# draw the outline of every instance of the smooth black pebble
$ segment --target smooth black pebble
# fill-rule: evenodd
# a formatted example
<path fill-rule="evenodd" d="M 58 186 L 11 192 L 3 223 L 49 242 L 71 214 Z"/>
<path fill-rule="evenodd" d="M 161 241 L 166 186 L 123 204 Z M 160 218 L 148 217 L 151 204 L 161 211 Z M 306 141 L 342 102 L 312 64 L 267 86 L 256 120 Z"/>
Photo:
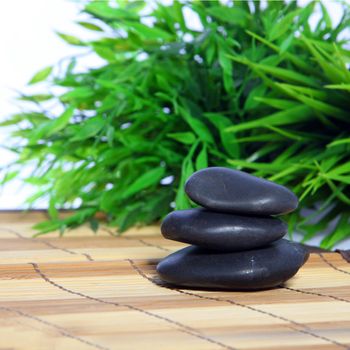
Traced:
<path fill-rule="evenodd" d="M 190 246 L 176 252 L 163 259 L 157 266 L 157 271 L 163 281 L 176 286 L 199 289 L 253 290 L 272 288 L 278 286 L 295 275 L 299 269 L 306 261 L 309 255 L 308 251 L 299 244 L 282 239 L 262 248 L 248 251 L 238 252 L 221 252 L 209 250 L 195 246 Z"/>
<path fill-rule="evenodd" d="M 161 232 L 165 238 L 195 245 L 210 249 L 225 251 L 234 251 L 252 249 L 266 245 L 283 237 L 287 232 L 287 225 L 279 219 L 266 217 L 253 217 L 214 212 L 197 208 L 198 209 L 181 210 L 170 213 L 164 220 L 161 227 Z"/>
<path fill-rule="evenodd" d="M 252 215 L 276 215 L 288 213 L 296 209 L 298 205 L 298 200 L 294 193 L 282 186 L 272 182 L 251 175 L 240 171 L 221 167 L 211 167 L 196 172 L 188 179 L 185 186 L 185 190 L 188 196 L 196 203 L 206 208 L 217 211 L 224 212 Z"/>

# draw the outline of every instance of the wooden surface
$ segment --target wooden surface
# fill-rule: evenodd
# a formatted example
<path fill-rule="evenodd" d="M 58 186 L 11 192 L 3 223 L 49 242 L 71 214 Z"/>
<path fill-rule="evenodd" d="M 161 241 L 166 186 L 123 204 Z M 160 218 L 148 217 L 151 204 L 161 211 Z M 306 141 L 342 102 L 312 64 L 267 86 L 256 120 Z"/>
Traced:
<path fill-rule="evenodd" d="M 171 289 L 161 285 L 155 274 L 155 265 L 159 259 L 183 245 L 162 239 L 157 227 L 135 230 L 122 237 L 115 237 L 107 230 L 102 230 L 94 236 L 88 228 L 80 228 L 59 239 L 55 233 L 33 240 L 31 225 L 42 218 L 40 213 L 25 215 L 0 213 L 0 349 L 46 349 L 119 349 L 148 349 L 153 350 L 192 349 L 350 349 L 350 265 L 337 253 L 313 254 L 298 275 L 281 288 L 259 292 L 223 292 Z"/>

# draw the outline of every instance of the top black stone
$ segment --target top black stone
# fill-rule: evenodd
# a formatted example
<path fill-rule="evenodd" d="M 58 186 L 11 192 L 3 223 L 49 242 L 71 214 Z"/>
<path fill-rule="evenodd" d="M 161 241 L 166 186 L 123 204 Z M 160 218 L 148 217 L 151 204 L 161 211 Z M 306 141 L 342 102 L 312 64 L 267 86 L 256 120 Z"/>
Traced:
<path fill-rule="evenodd" d="M 185 190 L 188 196 L 196 203 L 206 208 L 216 211 L 262 216 L 286 214 L 296 209 L 298 205 L 298 200 L 294 193 L 282 186 L 267 180 L 262 179 L 240 171 L 222 167 L 210 167 L 196 172 L 188 179 L 185 185 Z"/>

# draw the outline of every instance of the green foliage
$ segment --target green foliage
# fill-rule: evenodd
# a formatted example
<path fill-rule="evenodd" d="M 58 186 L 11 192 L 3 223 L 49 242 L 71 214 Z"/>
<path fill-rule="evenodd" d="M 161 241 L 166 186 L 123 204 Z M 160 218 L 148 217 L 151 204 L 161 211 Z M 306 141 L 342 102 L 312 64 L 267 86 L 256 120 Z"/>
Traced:
<path fill-rule="evenodd" d="M 268 1 L 265 8 L 257 1 L 238 1 L 224 5 L 217 1 L 176 1 L 171 5 L 158 4 L 151 9 L 149 3 L 117 1 L 113 7 L 109 2 L 93 1 L 86 5 L 85 10 L 92 20 L 77 23 L 86 29 L 99 32 L 102 38 L 84 42 L 70 35 L 59 33 L 60 37 L 72 45 L 85 46 L 107 62 L 99 68 L 80 72 L 74 66 L 79 57 L 73 58 L 53 69 L 49 67 L 36 74 L 30 84 L 46 80 L 54 87 L 64 88 L 64 92 L 53 95 L 45 93 L 20 98 L 34 106 L 6 121 L 3 125 L 19 125 L 13 135 L 22 146 L 13 147 L 19 154 L 18 161 L 2 181 L 6 181 L 18 175 L 16 167 L 33 161 L 36 169 L 25 181 L 39 186 L 39 192 L 29 200 L 29 204 L 43 196 L 49 196 L 51 221 L 37 225 L 41 233 L 75 226 L 87 221 L 96 229 L 95 213 L 105 212 L 109 222 L 122 231 L 135 224 L 148 224 L 160 219 L 172 209 L 170 203 L 175 200 L 177 209 L 192 206 L 182 190 L 185 180 L 196 170 L 208 166 L 226 166 L 247 171 L 289 187 L 301 198 L 300 209 L 288 217 L 290 230 L 303 232 L 306 240 L 323 231 L 332 223 L 334 228 L 321 244 L 327 248 L 349 236 L 350 172 L 350 124 L 349 119 L 350 81 L 348 40 L 344 31 L 350 25 L 350 8 L 345 2 L 342 21 L 334 26 L 322 3 L 312 2 L 302 9 L 294 2 Z M 82 202 L 75 216 L 60 221 L 56 210 L 78 199 Z M 57 115 L 46 109 L 48 101 L 54 101 L 63 106 L 64 112 Z M 309 19 L 316 7 L 321 7 L 321 16 L 315 28 L 311 28 Z M 195 28 L 183 15 L 191 11 L 202 27 Z M 305 209 L 316 209 L 318 218 L 305 214 Z M 161 179 L 174 176 L 170 185 Z"/>

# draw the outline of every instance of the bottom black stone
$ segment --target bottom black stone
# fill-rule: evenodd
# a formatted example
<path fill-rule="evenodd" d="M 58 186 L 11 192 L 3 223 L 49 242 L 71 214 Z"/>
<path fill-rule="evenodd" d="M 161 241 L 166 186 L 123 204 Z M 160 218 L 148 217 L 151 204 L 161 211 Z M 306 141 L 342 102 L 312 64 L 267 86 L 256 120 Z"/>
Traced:
<path fill-rule="evenodd" d="M 173 285 L 192 288 L 211 289 L 244 290 L 252 290 L 272 288 L 280 285 L 295 275 L 299 269 L 306 261 L 309 255 L 308 251 L 300 245 L 283 239 L 282 239 L 267 246 L 257 249 L 239 252 L 221 252 L 209 250 L 195 246 L 187 247 L 176 252 L 163 259 L 157 266 L 157 271 L 162 280 Z"/>

